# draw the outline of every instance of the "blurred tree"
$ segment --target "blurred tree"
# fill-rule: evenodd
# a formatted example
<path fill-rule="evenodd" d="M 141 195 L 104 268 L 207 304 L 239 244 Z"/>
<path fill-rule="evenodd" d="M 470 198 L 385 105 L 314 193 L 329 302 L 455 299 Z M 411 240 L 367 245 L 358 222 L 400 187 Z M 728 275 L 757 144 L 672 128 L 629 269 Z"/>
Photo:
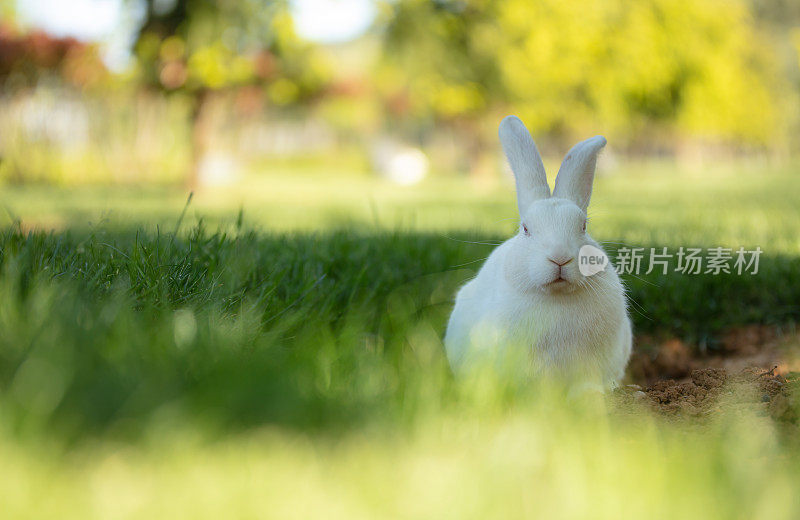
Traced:
<path fill-rule="evenodd" d="M 480 0 L 461 1 L 439 0 L 401 0 L 385 4 L 384 60 L 377 71 L 377 85 L 386 100 L 388 111 L 401 120 L 423 121 L 433 118 L 436 124 L 444 124 L 456 131 L 468 145 L 466 149 L 471 175 L 480 176 L 492 170 L 487 163 L 487 154 L 494 132 L 485 130 L 484 117 L 506 99 L 506 90 L 499 72 L 497 51 L 492 45 L 495 34 L 492 20 L 496 12 L 493 2 Z"/>
<path fill-rule="evenodd" d="M 404 111 L 412 116 L 447 121 L 469 120 L 476 131 L 484 131 L 480 122 L 488 116 L 493 126 L 504 111 L 518 112 L 533 132 L 569 141 L 601 131 L 615 138 L 617 143 L 637 147 L 679 142 L 685 138 L 765 145 L 781 132 L 781 79 L 766 39 L 756 28 L 747 4 L 742 0 L 578 0 L 567 2 L 559 0 L 399 0 L 386 3 L 383 85 L 387 100 L 404 99 Z"/>
<path fill-rule="evenodd" d="M 96 46 L 77 41 L 73 38 L 61 38 L 51 36 L 39 30 L 22 34 L 9 21 L 0 21 L 0 82 L 4 82 L 9 78 L 14 77 L 14 89 L 33 87 L 43 75 L 55 75 L 70 85 L 83 88 L 94 86 L 107 76 L 107 71 L 100 57 Z"/>
<path fill-rule="evenodd" d="M 796 0 L 749 0 L 749 4 L 755 16 L 759 19 L 768 22 L 777 26 L 790 27 L 794 27 L 800 25 L 800 3 Z"/>
<path fill-rule="evenodd" d="M 16 17 L 15 0 L 0 0 L 0 20 L 8 24 L 13 24 Z"/>
<path fill-rule="evenodd" d="M 520 0 L 505 1 L 498 17 L 504 36 L 499 50 L 503 78 L 510 96 L 534 127 L 546 131 L 561 128 L 571 130 L 602 126 L 609 132 L 639 145 L 643 139 L 678 141 L 683 135 L 766 144 L 778 129 L 774 86 L 778 78 L 768 47 L 754 28 L 745 3 L 728 0 L 650 0 L 638 2 L 586 0 L 566 3 L 550 0 L 531 3 Z"/>
<path fill-rule="evenodd" d="M 794 0 L 749 0 L 753 12 L 762 33 L 767 35 L 771 42 L 774 50 L 776 60 L 781 66 L 783 75 L 795 89 L 782 97 L 783 103 L 782 112 L 795 115 L 788 118 L 788 127 L 786 132 L 789 137 L 788 143 L 791 151 L 795 153 L 800 152 L 800 118 L 800 50 L 800 1 Z"/>
<path fill-rule="evenodd" d="M 135 48 L 141 79 L 145 85 L 167 92 L 179 92 L 192 98 L 191 124 L 192 130 L 192 161 L 186 183 L 192 187 L 197 185 L 200 163 L 208 145 L 210 130 L 210 109 L 215 93 L 239 87 L 262 87 L 264 96 L 272 103 L 282 105 L 307 101 L 315 96 L 325 86 L 327 75 L 326 65 L 313 47 L 296 36 L 286 0 L 249 0 L 227 1 L 199 0 L 144 0 L 146 8 L 144 20 L 138 33 Z"/>

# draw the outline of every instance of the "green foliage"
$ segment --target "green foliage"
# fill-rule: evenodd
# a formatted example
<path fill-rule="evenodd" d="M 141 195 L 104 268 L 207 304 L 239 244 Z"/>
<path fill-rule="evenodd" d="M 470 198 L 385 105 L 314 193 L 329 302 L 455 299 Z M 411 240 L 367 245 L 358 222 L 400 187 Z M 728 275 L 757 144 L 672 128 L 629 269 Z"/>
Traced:
<path fill-rule="evenodd" d="M 493 10 L 490 2 L 436 2 L 413 0 L 388 4 L 386 13 L 385 62 L 378 72 L 377 81 L 387 97 L 407 97 L 412 115 L 423 117 L 431 111 L 445 118 L 482 114 L 503 92 L 503 83 L 498 73 L 498 53 L 491 45 L 493 35 L 487 30 Z"/>
<path fill-rule="evenodd" d="M 16 8 L 14 0 L 0 0 L 0 22 L 13 26 L 15 22 L 16 18 Z"/>
<path fill-rule="evenodd" d="M 209 2 L 202 0 L 182 0 L 175 3 L 169 11 L 157 15 L 153 0 L 148 2 L 148 17 L 141 29 L 135 49 L 141 78 L 147 83 L 169 90 L 183 89 L 191 92 L 206 89 L 212 90 L 254 84 L 266 85 L 269 97 L 275 104 L 287 104 L 301 101 L 315 93 L 326 83 L 329 68 L 315 48 L 297 37 L 285 2 L 266 0 L 249 0 L 237 2 Z"/>
<path fill-rule="evenodd" d="M 416 114 L 433 114 L 443 119 L 459 116 L 496 118 L 502 110 L 518 112 L 534 133 L 571 136 L 601 131 L 621 141 L 672 140 L 679 136 L 763 145 L 769 144 L 784 131 L 780 95 L 787 91 L 768 39 L 759 31 L 744 2 L 721 0 L 651 0 L 640 2 L 582 0 L 577 2 L 506 0 L 500 2 L 468 1 L 427 2 L 410 0 L 391 4 L 392 13 L 387 22 L 387 67 L 398 67 L 393 76 L 387 72 L 385 82 L 392 88 L 406 92 Z"/>

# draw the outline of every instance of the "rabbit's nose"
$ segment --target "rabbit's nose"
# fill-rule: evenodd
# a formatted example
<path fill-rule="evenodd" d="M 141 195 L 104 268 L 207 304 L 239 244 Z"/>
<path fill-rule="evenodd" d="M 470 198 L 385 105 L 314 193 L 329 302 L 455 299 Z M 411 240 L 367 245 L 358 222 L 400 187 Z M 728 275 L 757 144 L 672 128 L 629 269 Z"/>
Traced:
<path fill-rule="evenodd" d="M 548 260 L 560 267 L 561 267 L 569 263 L 573 260 L 573 257 L 558 257 L 554 258 L 548 258 Z"/>

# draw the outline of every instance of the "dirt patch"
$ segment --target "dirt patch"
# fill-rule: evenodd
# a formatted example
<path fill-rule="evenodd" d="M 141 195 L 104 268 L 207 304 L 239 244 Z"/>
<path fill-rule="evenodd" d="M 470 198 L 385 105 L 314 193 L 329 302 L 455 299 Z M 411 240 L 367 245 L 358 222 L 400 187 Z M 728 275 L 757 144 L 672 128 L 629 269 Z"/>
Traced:
<path fill-rule="evenodd" d="M 678 339 L 671 339 L 660 343 L 657 347 L 642 351 L 637 348 L 632 356 L 628 367 L 628 371 L 633 381 L 639 384 L 643 384 L 665 378 L 682 378 L 687 376 L 691 371 L 695 362 L 692 351 L 688 345 Z M 652 342 L 649 338 L 637 339 L 637 344 L 647 344 Z"/>
<path fill-rule="evenodd" d="M 678 339 L 659 340 L 641 336 L 636 338 L 636 348 L 628 369 L 628 381 L 635 383 L 624 386 L 617 392 L 621 404 L 644 404 L 663 416 L 704 418 L 712 417 L 722 411 L 747 411 L 771 417 L 778 421 L 796 426 L 800 424 L 800 333 L 782 334 L 774 326 L 750 325 L 732 329 L 723 334 L 713 353 L 703 353 Z"/>
<path fill-rule="evenodd" d="M 778 332 L 775 327 L 760 325 L 748 325 L 729 329 L 722 337 L 721 342 L 723 351 L 729 354 L 744 356 L 756 355 L 764 351 L 764 346 L 772 345 L 778 337 Z"/>
<path fill-rule="evenodd" d="M 792 344 L 796 352 L 800 341 L 800 337 L 796 334 L 782 336 L 775 327 L 760 325 L 750 325 L 731 329 L 721 336 L 719 347 L 711 353 L 702 353 L 679 339 L 657 340 L 651 337 L 641 336 L 636 338 L 636 347 L 628 368 L 629 380 L 640 385 L 649 385 L 664 379 L 676 379 L 685 382 L 689 380 L 693 371 L 709 368 L 724 368 L 730 373 L 737 373 L 748 367 L 777 367 L 776 372 L 784 375 L 799 368 L 792 365 L 791 357 L 786 346 Z"/>
<path fill-rule="evenodd" d="M 619 394 L 624 401 L 635 401 L 646 404 L 660 414 L 701 417 L 718 411 L 722 408 L 734 408 L 738 407 L 755 408 L 758 413 L 771 416 L 776 420 L 797 423 L 797 406 L 792 405 L 797 396 L 800 385 L 800 373 L 791 373 L 787 376 L 777 373 L 776 368 L 766 369 L 749 367 L 737 372 L 730 372 L 723 368 L 692 369 L 689 380 L 679 381 L 672 379 L 656 381 L 643 389 L 637 385 L 628 385 L 620 389 Z"/>
<path fill-rule="evenodd" d="M 650 403 L 660 411 L 671 413 L 676 412 L 684 412 L 694 415 L 701 412 L 711 400 L 719 394 L 720 389 L 728 379 L 727 371 L 723 369 L 706 369 L 704 370 L 694 370 L 691 375 L 691 381 L 681 382 L 670 379 L 655 382 L 644 390 Z"/>

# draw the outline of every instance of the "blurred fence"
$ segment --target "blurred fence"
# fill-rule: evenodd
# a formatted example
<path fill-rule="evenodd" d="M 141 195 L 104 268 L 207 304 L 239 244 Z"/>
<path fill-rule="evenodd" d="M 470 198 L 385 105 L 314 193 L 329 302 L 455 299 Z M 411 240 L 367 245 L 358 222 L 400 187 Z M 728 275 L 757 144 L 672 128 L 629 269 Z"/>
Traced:
<path fill-rule="evenodd" d="M 29 91 L 7 93 L 0 97 L 0 150 L 2 179 L 9 182 L 88 183 L 130 182 L 173 182 L 180 178 L 187 157 L 185 113 L 187 109 L 180 103 L 170 102 L 156 97 L 112 92 L 99 96 L 89 96 L 68 87 L 44 84 Z"/>

